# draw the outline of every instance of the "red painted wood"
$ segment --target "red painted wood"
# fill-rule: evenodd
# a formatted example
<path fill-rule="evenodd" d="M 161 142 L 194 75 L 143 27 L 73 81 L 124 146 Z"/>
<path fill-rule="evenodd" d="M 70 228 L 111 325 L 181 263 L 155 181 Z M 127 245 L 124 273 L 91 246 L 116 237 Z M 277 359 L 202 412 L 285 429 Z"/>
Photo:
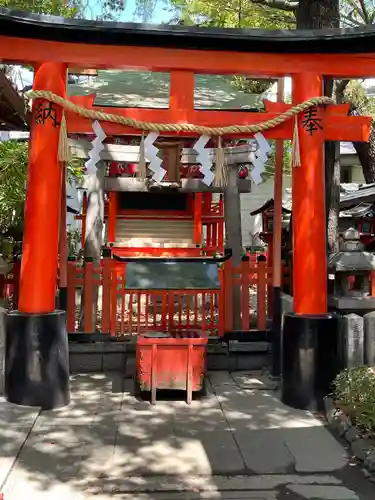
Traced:
<path fill-rule="evenodd" d="M 202 212 L 203 198 L 202 193 L 195 193 L 194 204 L 194 243 L 198 244 L 202 244 Z"/>
<path fill-rule="evenodd" d="M 108 214 L 108 228 L 107 237 L 108 243 L 114 243 L 116 240 L 116 219 L 118 215 L 118 196 L 117 192 L 113 191 L 109 193 Z"/>
<path fill-rule="evenodd" d="M 294 312 L 298 314 L 325 314 L 327 310 L 327 273 L 326 250 L 326 231 L 324 153 L 323 148 L 326 131 L 318 127 L 311 134 L 305 129 L 303 124 L 304 116 L 299 116 L 298 125 L 301 167 L 293 169 L 292 181 L 293 201 L 293 242 L 294 258 L 293 280 Z M 323 86 L 323 78 L 318 74 L 305 74 L 293 76 L 293 99 L 295 103 L 300 102 L 322 92 Z M 322 120 L 325 112 L 320 108 L 316 108 L 315 120 Z"/>
<path fill-rule="evenodd" d="M 241 111 L 197 111 L 192 108 L 184 110 L 181 115 L 181 110 L 177 109 L 110 108 L 110 113 L 132 118 L 140 121 L 164 123 L 191 123 L 208 127 L 257 124 L 278 117 L 284 108 L 278 106 L 287 106 L 280 103 L 267 103 L 270 112 L 258 113 L 245 113 Z M 358 141 L 367 141 L 369 136 L 371 121 L 370 117 L 344 116 L 343 107 L 329 106 L 332 110 L 327 114 L 322 115 L 325 140 Z M 71 112 L 66 112 L 68 131 L 73 134 L 83 134 L 92 133 L 91 121 Z M 290 119 L 274 128 L 263 132 L 264 137 L 271 139 L 291 139 L 293 135 L 294 121 Z M 141 135 L 141 132 L 125 126 L 107 122 L 101 122 L 102 126 L 107 135 Z M 79 106 L 91 109 L 98 109 L 93 104 L 96 95 L 89 95 L 85 96 L 73 96 L 69 99 Z M 190 137 L 196 134 L 180 132 L 176 134 L 167 132 L 166 136 Z M 225 138 L 238 137 L 249 137 L 249 132 L 240 134 L 226 134 Z"/>
<path fill-rule="evenodd" d="M 152 392 L 152 401 L 154 402 L 156 398 L 156 389 L 172 389 L 187 390 L 188 394 L 188 403 L 191 399 L 191 392 L 200 390 L 203 386 L 205 370 L 205 364 L 207 337 L 202 335 L 197 332 L 187 331 L 185 334 L 181 333 L 177 333 L 171 338 L 146 338 L 141 336 L 137 339 L 136 350 L 136 366 L 137 380 L 141 390 Z"/>
<path fill-rule="evenodd" d="M 239 74 L 248 75 L 250 69 L 253 76 L 282 76 L 295 74 L 296 70 L 300 72 L 314 72 L 340 78 L 345 77 L 352 78 L 367 77 L 373 74 L 375 56 L 374 52 L 354 54 L 291 54 L 287 53 L 271 54 L 260 53 L 183 49 L 152 47 L 119 46 L 64 42 L 55 42 L 30 38 L 21 38 L 3 35 L 0 39 L 0 57 L 8 62 L 30 64 L 34 64 L 44 60 L 61 63 L 65 63 L 70 67 L 76 67 L 98 69 L 130 69 L 160 71 L 173 71 L 180 70 L 208 74 Z"/>
<path fill-rule="evenodd" d="M 61 170 L 61 165 L 58 159 L 58 151 L 60 128 L 52 119 L 46 119 L 43 124 L 36 122 L 39 107 L 46 108 L 50 105 L 47 101 L 39 99 L 33 102 L 30 148 L 28 158 L 28 176 L 26 193 L 23 242 L 21 270 L 21 283 L 19 301 L 19 311 L 26 313 L 48 313 L 54 311 L 56 294 L 56 278 L 58 270 L 58 258 L 62 179 Z M 65 98 L 66 78 L 67 65 L 50 62 L 46 62 L 39 65 L 35 72 L 33 90 L 49 90 Z M 61 122 L 62 112 L 60 106 L 55 106 L 56 122 Z"/>
<path fill-rule="evenodd" d="M 258 262 L 257 269 L 257 328 L 260 330 L 266 330 L 266 315 L 267 317 L 266 308 L 266 301 L 267 267 L 267 262 Z"/>

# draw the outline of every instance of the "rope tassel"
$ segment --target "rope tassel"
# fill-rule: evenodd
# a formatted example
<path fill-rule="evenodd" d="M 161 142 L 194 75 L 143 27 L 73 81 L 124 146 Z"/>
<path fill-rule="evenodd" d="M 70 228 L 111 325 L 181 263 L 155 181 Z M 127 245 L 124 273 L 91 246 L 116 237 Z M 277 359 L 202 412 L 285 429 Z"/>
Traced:
<path fill-rule="evenodd" d="M 214 181 L 213 183 L 215 187 L 226 187 L 228 180 L 228 170 L 224 151 L 222 147 L 222 138 L 220 135 L 218 138 L 218 142 L 215 154 L 215 168 Z"/>
<path fill-rule="evenodd" d="M 64 110 L 62 116 L 60 127 L 59 141 L 58 148 L 58 158 L 60 162 L 64 163 L 68 163 L 71 159 L 69 142 L 68 139 L 66 120 Z"/>
<path fill-rule="evenodd" d="M 145 155 L 145 143 L 144 136 L 142 133 L 142 137 L 140 142 L 139 157 L 137 169 L 137 177 L 141 180 L 146 180 L 147 176 L 147 171 Z"/>
<path fill-rule="evenodd" d="M 301 166 L 300 153 L 299 134 L 298 129 L 298 119 L 296 115 L 294 118 L 294 126 L 292 144 L 292 167 L 299 167 Z"/>

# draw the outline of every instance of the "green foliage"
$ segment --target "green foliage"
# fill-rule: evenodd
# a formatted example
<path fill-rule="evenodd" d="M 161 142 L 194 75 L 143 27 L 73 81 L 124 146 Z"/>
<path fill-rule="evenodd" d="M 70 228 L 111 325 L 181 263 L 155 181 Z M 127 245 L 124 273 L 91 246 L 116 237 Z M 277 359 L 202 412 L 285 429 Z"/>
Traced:
<path fill-rule="evenodd" d="M 81 232 L 78 228 L 73 230 L 68 230 L 67 236 L 68 242 L 69 256 L 72 257 L 77 257 L 79 253 L 79 251 L 81 240 Z"/>
<path fill-rule="evenodd" d="M 10 226 L 17 226 L 21 223 L 23 215 L 23 206 L 25 198 L 25 190 L 27 170 L 28 152 L 28 142 L 6 141 L 0 143 L 0 232 L 3 233 L 7 231 Z"/>
<path fill-rule="evenodd" d="M 0 0 L 0 6 L 5 8 L 14 9 L 33 12 L 43 14 L 50 14 L 62 16 L 67 17 L 73 17 L 77 14 L 79 9 L 77 7 L 76 2 L 68 2 L 64 0 Z"/>
<path fill-rule="evenodd" d="M 345 90 L 344 95 L 345 101 L 351 103 L 358 111 L 361 115 L 365 115 L 375 117 L 375 98 L 367 95 L 364 88 L 362 81 L 358 80 L 351 80 L 348 84 Z"/>
<path fill-rule="evenodd" d="M 333 396 L 338 407 L 351 418 L 355 425 L 364 431 L 371 432 L 375 432 L 375 374 L 373 369 L 366 366 L 359 366 L 351 369 L 346 369 L 337 376 L 334 382 L 334 389 Z"/>
<path fill-rule="evenodd" d="M 201 26 L 210 27 L 245 28 L 245 27 L 274 29 L 281 28 L 290 28 L 294 22 L 294 14 L 287 12 L 283 12 L 258 4 L 254 4 L 247 0 L 171 0 L 171 4 L 178 10 L 180 20 L 187 24 L 198 24 Z"/>
<path fill-rule="evenodd" d="M 265 165 L 265 169 L 262 175 L 263 180 L 265 181 L 274 175 L 275 171 L 275 165 L 276 143 L 274 140 L 271 144 L 272 150 L 269 156 L 269 158 Z M 284 141 L 283 144 L 284 151 L 283 158 L 283 173 L 291 176 L 291 141 Z"/>
<path fill-rule="evenodd" d="M 261 94 L 267 91 L 272 85 L 276 81 L 268 79 L 262 79 L 256 80 L 242 76 L 233 76 L 231 84 L 236 89 L 245 93 L 254 94 Z"/>
<path fill-rule="evenodd" d="M 5 234 L 11 228 L 22 226 L 24 204 L 26 193 L 27 167 L 28 161 L 28 142 L 22 141 L 9 140 L 9 141 L 0 142 L 0 233 Z M 75 158 L 68 164 L 68 179 L 80 179 L 83 175 L 83 162 Z"/>

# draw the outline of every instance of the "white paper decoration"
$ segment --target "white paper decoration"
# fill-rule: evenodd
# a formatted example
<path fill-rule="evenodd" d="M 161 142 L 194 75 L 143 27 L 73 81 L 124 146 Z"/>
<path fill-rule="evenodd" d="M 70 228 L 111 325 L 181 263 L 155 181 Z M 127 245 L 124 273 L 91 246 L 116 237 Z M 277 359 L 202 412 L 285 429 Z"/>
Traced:
<path fill-rule="evenodd" d="M 201 135 L 197 141 L 192 148 L 197 152 L 197 162 L 201 164 L 200 171 L 203 175 L 202 182 L 208 186 L 212 184 L 214 176 L 211 170 L 213 162 L 209 152 L 205 147 L 211 137 Z"/>
<path fill-rule="evenodd" d="M 159 150 L 154 144 L 159 134 L 154 132 L 150 132 L 144 140 L 145 156 L 149 162 L 149 169 L 154 173 L 151 179 L 157 182 L 161 182 L 166 174 L 166 170 L 162 166 L 162 159 L 157 156 Z"/>
<path fill-rule="evenodd" d="M 252 160 L 253 168 L 251 171 L 251 176 L 253 181 L 256 185 L 261 184 L 262 180 L 261 174 L 265 171 L 265 163 L 267 162 L 268 156 L 271 150 L 271 147 L 268 142 L 265 138 L 262 133 L 255 133 L 254 137 L 258 145 L 257 149 L 252 155 Z"/>

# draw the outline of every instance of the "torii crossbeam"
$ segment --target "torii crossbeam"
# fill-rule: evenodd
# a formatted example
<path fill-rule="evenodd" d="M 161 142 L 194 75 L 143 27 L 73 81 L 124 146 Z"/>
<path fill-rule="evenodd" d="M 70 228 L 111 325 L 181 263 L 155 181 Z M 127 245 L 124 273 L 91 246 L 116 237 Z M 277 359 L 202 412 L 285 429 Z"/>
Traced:
<path fill-rule="evenodd" d="M 130 117 L 145 122 L 176 123 L 190 123 L 209 127 L 258 124 L 272 119 L 291 108 L 291 105 L 264 100 L 265 112 L 202 110 L 195 110 L 193 101 L 194 87 L 190 88 L 185 84 L 177 89 L 180 99 L 184 101 L 185 105 L 183 109 L 171 105 L 169 109 L 116 108 L 112 107 L 95 106 L 95 94 L 84 96 L 72 96 L 68 100 L 81 107 L 93 110 L 99 110 L 126 117 Z M 335 141 L 367 141 L 369 133 L 370 118 L 359 116 L 349 116 L 349 103 L 340 105 L 328 105 L 319 120 L 320 125 L 324 131 L 324 140 Z M 74 113 L 67 112 L 68 132 L 74 134 L 92 134 L 91 120 L 82 117 Z M 291 140 L 293 136 L 294 121 L 291 119 L 276 127 L 262 132 L 267 139 L 278 139 Z M 130 127 L 108 122 L 102 122 L 103 129 L 107 135 L 134 135 L 141 133 Z M 226 134 L 225 138 L 250 138 L 248 134 Z M 164 134 L 170 136 L 177 135 L 191 137 L 192 133 L 180 132 Z M 176 77 L 173 71 L 171 77 L 172 83 Z M 188 79 L 190 72 L 184 75 Z"/>

